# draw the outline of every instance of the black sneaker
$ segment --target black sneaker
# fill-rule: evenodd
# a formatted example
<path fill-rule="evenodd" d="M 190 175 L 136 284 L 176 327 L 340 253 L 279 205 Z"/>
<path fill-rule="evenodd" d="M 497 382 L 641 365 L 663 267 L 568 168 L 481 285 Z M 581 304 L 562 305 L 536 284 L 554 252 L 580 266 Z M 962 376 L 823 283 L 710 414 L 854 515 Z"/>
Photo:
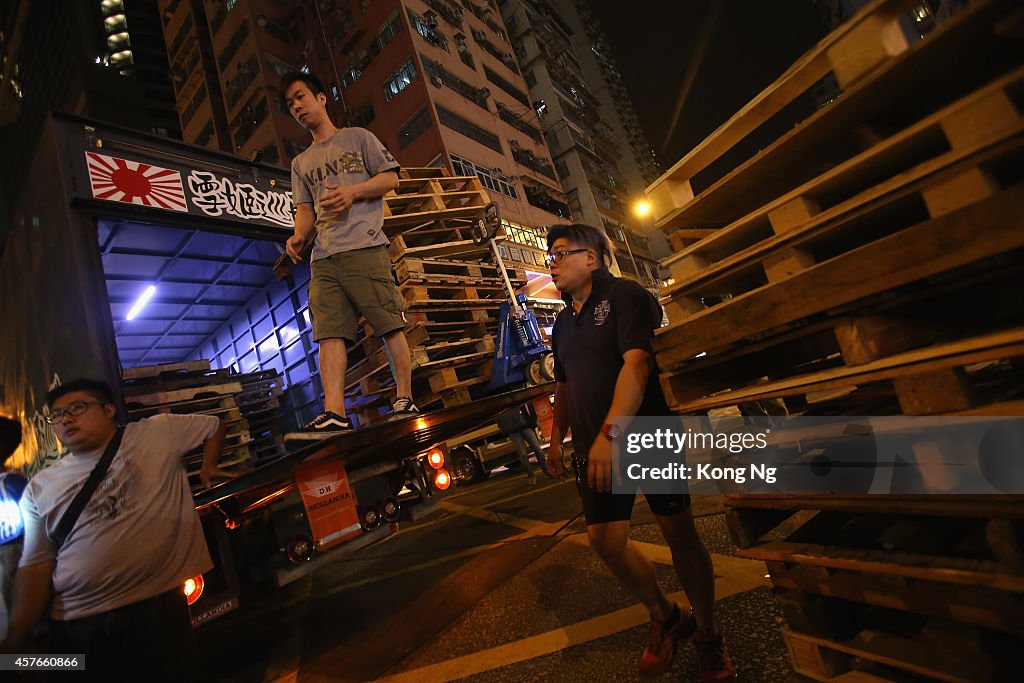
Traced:
<path fill-rule="evenodd" d="M 285 440 L 314 440 L 326 438 L 354 430 L 348 418 L 329 411 L 324 411 L 311 421 L 304 425 L 300 431 L 287 434 Z"/>
<path fill-rule="evenodd" d="M 405 416 L 421 413 L 411 398 L 405 397 L 399 397 L 392 403 L 392 416 Z"/>

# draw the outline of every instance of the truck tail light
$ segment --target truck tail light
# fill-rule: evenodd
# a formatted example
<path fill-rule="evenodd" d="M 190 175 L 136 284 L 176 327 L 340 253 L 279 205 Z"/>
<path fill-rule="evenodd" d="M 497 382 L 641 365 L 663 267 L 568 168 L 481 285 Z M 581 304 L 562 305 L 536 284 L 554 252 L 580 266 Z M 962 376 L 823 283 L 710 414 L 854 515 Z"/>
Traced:
<path fill-rule="evenodd" d="M 397 500 L 392 497 L 390 497 L 383 500 L 381 504 L 381 511 L 385 520 L 389 522 L 393 522 L 398 521 L 400 514 L 400 506 Z"/>
<path fill-rule="evenodd" d="M 444 454 L 440 449 L 435 448 L 428 452 L 427 458 L 429 465 L 435 469 L 440 469 L 444 463 Z"/>
<path fill-rule="evenodd" d="M 444 469 L 439 469 L 436 474 L 434 484 L 437 489 L 442 491 L 448 489 L 451 483 L 451 478 L 449 473 Z"/>
<path fill-rule="evenodd" d="M 189 579 L 184 582 L 183 591 L 186 597 L 188 606 L 190 606 L 197 602 L 203 593 L 204 585 L 204 580 L 201 574 Z"/>

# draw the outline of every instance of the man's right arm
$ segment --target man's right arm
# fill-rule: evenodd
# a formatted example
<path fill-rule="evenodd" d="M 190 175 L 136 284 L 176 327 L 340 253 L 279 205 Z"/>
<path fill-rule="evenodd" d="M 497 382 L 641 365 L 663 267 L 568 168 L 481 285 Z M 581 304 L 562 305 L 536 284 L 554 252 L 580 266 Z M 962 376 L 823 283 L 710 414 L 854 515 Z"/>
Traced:
<path fill-rule="evenodd" d="M 555 478 L 565 478 L 565 472 L 562 457 L 562 443 L 569 428 L 569 417 L 568 413 L 569 397 L 569 384 L 564 381 L 556 381 L 554 393 L 553 420 L 550 444 L 547 460 L 549 472 Z"/>
<path fill-rule="evenodd" d="M 52 595 L 52 579 L 56 564 L 55 559 L 19 567 L 15 576 L 13 590 L 13 607 L 6 637 L 0 643 L 0 653 L 17 653 L 23 650 L 33 627 L 43 615 Z"/>
<path fill-rule="evenodd" d="M 294 228 L 294 234 L 286 241 L 286 251 L 295 264 L 301 262 L 301 253 L 315 231 L 315 223 L 316 215 L 312 203 L 305 202 L 296 204 L 296 210 Z"/>

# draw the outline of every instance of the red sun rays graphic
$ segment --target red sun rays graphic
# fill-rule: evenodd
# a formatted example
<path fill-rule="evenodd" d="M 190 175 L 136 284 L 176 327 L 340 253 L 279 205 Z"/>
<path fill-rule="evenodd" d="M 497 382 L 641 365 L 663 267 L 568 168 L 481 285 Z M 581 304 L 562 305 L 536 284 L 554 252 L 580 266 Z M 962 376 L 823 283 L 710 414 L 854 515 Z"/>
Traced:
<path fill-rule="evenodd" d="M 187 208 L 180 172 L 173 170 L 90 152 L 86 152 L 90 181 L 94 197 L 102 199 L 186 212 Z"/>

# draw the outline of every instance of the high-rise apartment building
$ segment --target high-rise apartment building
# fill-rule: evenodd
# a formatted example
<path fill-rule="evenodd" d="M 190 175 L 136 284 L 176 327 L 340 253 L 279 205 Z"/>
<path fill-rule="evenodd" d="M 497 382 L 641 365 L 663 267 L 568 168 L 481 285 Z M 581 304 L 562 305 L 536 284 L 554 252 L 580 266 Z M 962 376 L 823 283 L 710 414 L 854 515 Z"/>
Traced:
<path fill-rule="evenodd" d="M 161 93 L 160 61 L 163 37 L 153 27 L 158 24 L 155 0 L 79 0 L 58 4 L 25 0 L 8 0 L 0 4 L 0 147 L 4 152 L 4 162 L 0 169 L 0 242 L 19 199 L 49 110 L 56 109 L 141 131 L 174 137 L 177 132 L 177 119 L 164 74 Z"/>
<path fill-rule="evenodd" d="M 654 287 L 660 279 L 658 265 L 643 228 L 633 212 L 632 201 L 640 196 L 649 179 L 658 175 L 649 149 L 594 17 L 569 0 L 503 0 L 502 11 L 514 47 L 552 155 L 567 200 L 576 220 L 604 228 L 616 249 L 616 259 L 621 273 Z"/>
<path fill-rule="evenodd" d="M 285 71 L 306 67 L 325 83 L 329 110 L 336 121 L 369 128 L 405 166 L 445 166 L 458 175 L 477 175 L 503 212 L 510 239 L 524 247 L 506 251 L 517 265 L 543 270 L 543 226 L 570 220 L 570 212 L 499 10 L 491 0 L 325 0 L 299 3 L 270 0 L 159 0 L 184 140 L 249 156 L 258 152 L 264 161 L 285 166 L 309 144 L 309 134 L 297 125 L 282 104 L 278 84 Z"/>

